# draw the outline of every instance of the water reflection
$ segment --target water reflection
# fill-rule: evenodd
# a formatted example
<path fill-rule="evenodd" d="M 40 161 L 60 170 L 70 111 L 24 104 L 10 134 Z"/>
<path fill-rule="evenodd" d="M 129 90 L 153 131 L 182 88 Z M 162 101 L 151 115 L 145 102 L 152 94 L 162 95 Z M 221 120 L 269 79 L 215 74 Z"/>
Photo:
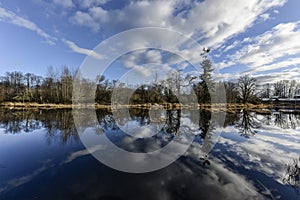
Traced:
<path fill-rule="evenodd" d="M 24 132 L 32 132 L 32 131 L 44 128 L 46 129 L 46 140 L 49 145 L 55 140 L 57 140 L 64 144 L 68 142 L 76 142 L 79 138 L 76 131 L 73 120 L 71 110 L 66 109 L 60 110 L 18 110 L 0 109 L 0 127 L 4 129 L 4 133 L 16 134 Z"/>
<path fill-rule="evenodd" d="M 295 128 L 300 126 L 300 115 L 289 114 L 277 113 L 276 112 L 274 119 L 274 125 L 281 128 L 286 129 L 295 129 Z"/>
<path fill-rule="evenodd" d="M 293 187 L 299 192 L 299 159 L 289 160 L 293 158 L 299 158 L 300 152 L 299 144 L 300 140 L 299 133 L 300 117 L 296 115 L 275 113 L 271 115 L 260 115 L 244 111 L 226 115 L 225 124 L 220 124 L 212 117 L 213 113 L 205 110 L 169 110 L 164 112 L 141 109 L 129 109 L 130 116 L 115 120 L 110 110 L 96 110 L 97 117 L 99 122 L 99 129 L 113 139 L 116 144 L 129 150 L 142 152 L 160 148 L 154 144 L 165 145 L 162 141 L 167 142 L 175 137 L 179 137 L 185 134 L 195 134 L 195 141 L 189 150 L 176 162 L 166 168 L 156 172 L 142 175 L 134 175 L 117 172 L 102 165 L 90 156 L 88 151 L 81 145 L 74 124 L 72 116 L 72 110 L 22 110 L 16 111 L 0 109 L 0 129 L 2 138 L 15 138 L 24 135 L 18 144 L 11 143 L 11 148 L 5 146 L 7 142 L 0 143 L 0 198 L 7 199 L 30 199 L 41 197 L 68 199 L 111 199 L 115 198 L 124 199 L 222 199 L 226 197 L 234 199 L 298 199 L 299 195 L 295 196 Z M 131 123 L 141 127 L 151 124 L 161 123 L 159 135 L 146 139 L 125 140 L 125 135 L 119 127 Z M 44 146 L 45 141 L 38 141 L 36 146 L 28 139 L 28 146 L 22 146 L 26 141 L 26 137 L 38 134 L 30 134 L 39 129 L 48 144 Z M 225 128 L 224 132 L 215 146 L 216 132 L 221 125 Z M 86 120 L 81 128 L 89 127 L 90 119 L 86 116 L 81 116 Z M 21 152 L 30 151 L 24 156 Z M 59 148 L 55 147 L 56 143 L 60 144 Z M 9 155 L 3 152 L 11 152 Z"/>
<path fill-rule="evenodd" d="M 255 129 L 259 128 L 259 124 L 256 120 L 255 115 L 254 113 L 251 113 L 245 110 L 242 110 L 241 113 L 240 119 L 235 125 L 237 129 L 239 129 L 240 134 L 245 137 L 248 138 L 251 136 L 255 135 L 257 132 L 257 130 Z"/>
<path fill-rule="evenodd" d="M 297 158 L 292 159 L 292 161 L 288 164 L 287 164 L 285 169 L 286 171 L 285 177 L 283 178 L 283 182 L 290 185 L 292 187 L 300 194 L 300 156 L 297 160 Z"/>
<path fill-rule="evenodd" d="M 70 141 L 75 141 L 79 139 L 74 124 L 72 110 L 68 109 L 31 110 L 18 110 L 0 109 L 0 126 L 4 131 L 4 133 L 15 134 L 26 132 L 28 133 L 40 129 L 45 128 L 47 131 L 47 140 L 49 144 L 54 140 L 58 139 L 64 144 Z M 295 129 L 300 126 L 300 115 L 289 114 L 285 114 L 277 112 L 271 115 L 258 115 L 254 113 L 243 110 L 239 113 L 227 114 L 225 120 L 224 124 L 218 124 L 218 121 L 213 121 L 211 112 L 207 110 L 190 110 L 186 111 L 192 124 L 197 125 L 199 129 L 197 136 L 203 139 L 209 137 L 209 134 L 213 132 L 216 126 L 222 126 L 225 128 L 229 126 L 233 126 L 239 130 L 240 135 L 248 138 L 256 134 L 258 128 L 262 125 L 273 126 L 285 129 Z M 103 132 L 112 130 L 116 131 L 120 129 L 119 125 L 125 125 L 129 120 L 137 122 L 139 126 L 144 126 L 154 122 L 154 121 L 149 114 L 149 110 L 145 109 L 129 109 L 130 118 L 120 115 L 117 123 L 109 109 L 102 109 L 95 111 L 99 122 L 99 127 Z M 165 110 L 164 116 L 159 114 L 156 118 L 157 122 L 163 124 L 160 130 L 166 133 L 175 135 L 178 134 L 179 128 L 182 127 L 182 110 Z M 81 116 L 86 119 L 85 124 L 81 127 L 89 127 L 89 120 L 88 116 Z M 199 117 L 193 117 L 197 115 Z"/>
<path fill-rule="evenodd" d="M 177 134 L 180 127 L 181 110 L 175 110 L 177 111 L 171 110 L 167 110 L 166 113 L 166 118 L 165 123 L 163 129 L 166 133 L 173 134 Z"/>
<path fill-rule="evenodd" d="M 16 112 L 9 110 L 4 109 L 0 109 L 0 123 L 1 121 L 0 127 L 5 129 L 5 133 L 10 133 L 14 134 L 19 133 L 22 131 L 27 132 L 32 132 L 33 130 L 40 129 L 42 126 L 41 122 L 36 120 L 38 118 L 35 113 L 26 112 L 20 111 Z"/>

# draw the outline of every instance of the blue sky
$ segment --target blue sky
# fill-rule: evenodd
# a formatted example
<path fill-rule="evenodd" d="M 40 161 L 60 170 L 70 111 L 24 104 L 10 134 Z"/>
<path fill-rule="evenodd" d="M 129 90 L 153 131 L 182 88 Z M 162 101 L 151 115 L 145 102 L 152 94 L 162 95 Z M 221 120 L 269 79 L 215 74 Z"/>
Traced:
<path fill-rule="evenodd" d="M 15 71 L 30 72 L 40 75 L 45 75 L 49 66 L 60 67 L 66 65 L 72 68 L 79 67 L 88 54 L 101 42 L 113 35 L 132 28 L 153 27 L 162 27 L 177 31 L 197 41 L 201 47 L 205 46 L 211 48 L 210 54 L 221 73 L 220 77 L 227 79 L 235 78 L 244 73 L 249 73 L 256 77 L 262 82 L 272 82 L 282 79 L 300 79 L 300 0 L 234 0 L 230 1 L 220 0 L 208 0 L 204 1 L 188 0 L 146 0 L 142 1 L 116 0 L 16 0 L 5 1 L 0 0 L 0 76 L 7 71 Z M 166 65 L 177 65 L 181 68 L 185 66 L 183 60 L 173 59 L 171 63 L 166 62 L 163 52 L 152 49 L 134 53 L 129 56 L 124 56 L 110 68 L 110 75 L 114 78 L 121 75 L 121 67 L 137 69 L 144 75 L 149 75 L 149 66 L 144 66 L 137 67 L 141 61 Z M 189 51 L 187 57 L 197 63 L 201 49 L 194 48 Z"/>

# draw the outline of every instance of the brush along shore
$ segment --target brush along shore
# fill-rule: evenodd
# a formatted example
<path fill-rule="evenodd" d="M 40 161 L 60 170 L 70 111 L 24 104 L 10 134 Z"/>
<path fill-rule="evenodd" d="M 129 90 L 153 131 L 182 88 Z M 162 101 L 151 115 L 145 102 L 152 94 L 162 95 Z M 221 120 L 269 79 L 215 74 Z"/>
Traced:
<path fill-rule="evenodd" d="M 151 103 L 145 104 L 119 105 L 112 105 L 90 104 L 65 104 L 43 103 L 36 103 L 24 102 L 26 103 L 18 102 L 6 102 L 4 103 L 0 103 L 0 108 L 17 109 L 67 109 L 76 108 L 81 109 L 79 108 L 102 109 L 113 109 L 128 108 L 151 109 L 170 109 L 174 110 L 179 109 L 196 109 L 207 110 L 213 112 L 225 112 L 233 114 L 239 112 L 243 111 L 255 112 L 259 114 L 271 114 L 272 105 L 262 104 L 246 104 L 232 103 L 224 104 L 226 103 L 212 104 L 192 104 L 184 105 L 177 103 L 149 104 Z"/>

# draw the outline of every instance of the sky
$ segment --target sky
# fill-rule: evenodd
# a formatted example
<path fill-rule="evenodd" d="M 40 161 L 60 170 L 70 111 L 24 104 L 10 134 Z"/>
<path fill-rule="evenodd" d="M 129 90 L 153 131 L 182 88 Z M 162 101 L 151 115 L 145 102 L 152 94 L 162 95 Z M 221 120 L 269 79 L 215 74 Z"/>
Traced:
<path fill-rule="evenodd" d="M 124 31 L 148 27 L 165 28 L 179 33 L 197 42 L 198 46 L 187 44 L 187 40 L 174 43 L 176 37 L 170 38 L 168 34 L 146 34 L 142 31 L 123 41 L 123 45 L 126 45 L 128 52 L 112 61 L 111 66 L 106 70 L 107 76 L 113 79 L 122 77 L 128 69 L 135 71 L 134 76 L 140 78 L 153 76 L 153 73 L 168 71 L 172 66 L 197 74 L 197 71 L 189 70 L 189 63 L 200 63 L 203 46 L 211 50 L 209 54 L 219 72 L 218 77 L 224 79 L 235 79 L 244 74 L 249 74 L 255 77 L 262 83 L 269 83 L 284 79 L 291 80 L 300 80 L 300 0 L 204 0 L 109 0 L 0 0 L 0 76 L 9 71 L 17 71 L 34 73 L 42 76 L 46 75 L 48 66 L 60 68 L 67 66 L 74 69 L 80 67 L 88 55 L 101 61 L 108 56 L 97 51 L 96 47 L 111 37 Z M 156 49 L 150 48 L 135 50 L 148 40 L 164 43 Z M 170 53 L 158 48 L 169 45 Z M 107 54 L 112 50 L 108 50 Z"/>

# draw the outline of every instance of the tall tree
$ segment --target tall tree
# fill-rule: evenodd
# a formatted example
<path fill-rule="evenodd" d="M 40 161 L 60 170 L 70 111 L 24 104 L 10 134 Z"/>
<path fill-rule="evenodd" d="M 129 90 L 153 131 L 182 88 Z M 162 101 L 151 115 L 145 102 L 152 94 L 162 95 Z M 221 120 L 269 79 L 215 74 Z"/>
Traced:
<path fill-rule="evenodd" d="M 256 79 L 247 75 L 243 75 L 245 76 L 241 76 L 238 80 L 238 87 L 239 97 L 240 97 L 242 102 L 245 103 L 249 102 L 253 100 L 254 100 L 255 95 L 256 83 Z"/>
<path fill-rule="evenodd" d="M 210 90 L 212 90 L 214 86 L 214 84 L 212 78 L 212 71 L 213 73 L 212 63 L 210 59 L 208 57 L 209 49 L 205 49 L 204 47 L 203 51 L 204 52 L 200 54 L 203 58 L 202 63 L 201 61 L 201 66 L 203 70 L 203 72 L 200 76 L 200 80 L 198 87 L 200 87 L 198 92 L 202 93 L 198 97 L 201 103 L 210 103 L 211 101 Z"/>

